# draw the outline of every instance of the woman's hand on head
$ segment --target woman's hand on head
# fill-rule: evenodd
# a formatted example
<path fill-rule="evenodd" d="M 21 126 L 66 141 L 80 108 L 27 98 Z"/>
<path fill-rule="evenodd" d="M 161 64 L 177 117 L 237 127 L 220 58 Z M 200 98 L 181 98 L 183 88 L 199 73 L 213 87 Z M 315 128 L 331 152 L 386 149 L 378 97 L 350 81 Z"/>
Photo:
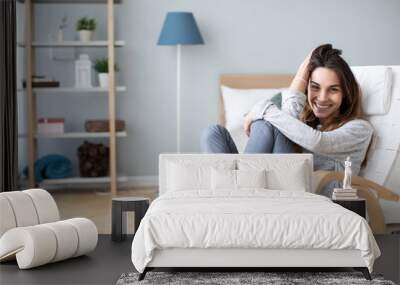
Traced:
<path fill-rule="evenodd" d="M 247 136 L 251 135 L 250 134 L 250 128 L 253 121 L 250 113 L 248 113 L 244 118 L 244 126 L 243 124 L 244 130 Z"/>
<path fill-rule="evenodd" d="M 289 88 L 289 89 L 302 92 L 303 93 L 305 93 L 309 80 L 310 76 L 309 67 L 311 57 L 314 50 L 312 50 L 306 57 L 299 67 L 295 76 Z"/>

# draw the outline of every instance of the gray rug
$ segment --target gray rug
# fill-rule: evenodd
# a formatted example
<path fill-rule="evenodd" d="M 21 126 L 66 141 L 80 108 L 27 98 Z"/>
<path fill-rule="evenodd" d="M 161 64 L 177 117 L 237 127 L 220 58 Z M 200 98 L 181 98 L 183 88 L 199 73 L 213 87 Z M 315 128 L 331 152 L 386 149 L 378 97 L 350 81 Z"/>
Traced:
<path fill-rule="evenodd" d="M 357 272 L 267 272 L 148 272 L 144 280 L 138 281 L 138 273 L 134 273 L 122 274 L 116 285 L 153 284 L 161 285 L 166 284 L 178 285 L 189 284 L 211 284 L 215 285 L 220 284 L 224 285 L 241 284 L 271 284 L 275 285 L 310 284 L 325 284 L 332 285 L 363 284 L 396 285 L 392 281 L 384 280 L 382 276 L 372 275 L 373 281 L 366 280 L 361 273 Z"/>

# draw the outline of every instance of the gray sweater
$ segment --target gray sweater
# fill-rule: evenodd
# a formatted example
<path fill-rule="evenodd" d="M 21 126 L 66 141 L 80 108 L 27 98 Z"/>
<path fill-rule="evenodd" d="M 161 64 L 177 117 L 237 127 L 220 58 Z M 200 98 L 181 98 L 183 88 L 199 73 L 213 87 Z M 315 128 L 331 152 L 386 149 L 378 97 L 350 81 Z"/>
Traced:
<path fill-rule="evenodd" d="M 263 100 L 259 102 L 251 109 L 250 113 L 253 120 L 262 119 L 268 121 L 277 128 L 289 139 L 303 148 L 303 152 L 313 153 L 314 157 L 314 170 L 323 170 L 344 171 L 344 162 L 347 156 L 350 156 L 352 163 L 352 170 L 354 175 L 358 174 L 367 151 L 371 139 L 373 134 L 373 127 L 368 121 L 359 119 L 352 120 L 337 129 L 330 131 L 322 131 L 313 128 L 300 121 L 299 117 L 305 105 L 306 99 L 306 95 L 300 92 L 287 89 L 282 92 L 282 110 L 278 109 L 270 100 Z"/>

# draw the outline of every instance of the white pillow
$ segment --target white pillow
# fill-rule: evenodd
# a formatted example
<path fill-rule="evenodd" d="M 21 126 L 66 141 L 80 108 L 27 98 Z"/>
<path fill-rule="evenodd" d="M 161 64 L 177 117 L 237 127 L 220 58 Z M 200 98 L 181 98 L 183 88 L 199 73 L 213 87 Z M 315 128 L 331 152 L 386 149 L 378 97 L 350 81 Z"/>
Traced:
<path fill-rule="evenodd" d="M 221 86 L 222 95 L 224 104 L 225 116 L 226 123 L 225 127 L 229 130 L 234 129 L 239 127 L 243 128 L 244 116 L 256 103 L 264 99 L 271 99 L 275 95 L 281 91 L 281 89 L 236 89 L 225 86 Z"/>
<path fill-rule="evenodd" d="M 236 189 L 236 174 L 235 170 L 222 170 L 213 168 L 211 171 L 211 188 L 212 190 L 225 189 Z"/>
<path fill-rule="evenodd" d="M 307 173 L 309 172 L 307 168 L 309 166 L 303 161 L 287 161 L 283 160 L 272 163 L 266 160 L 248 159 L 238 159 L 238 170 L 254 170 L 256 169 L 261 170 L 266 169 L 267 177 L 267 188 L 274 190 L 301 191 L 311 191 L 310 186 L 310 182 Z"/>
<path fill-rule="evenodd" d="M 267 178 L 265 170 L 231 170 L 211 169 L 211 189 L 216 190 L 223 189 L 238 190 L 242 188 L 267 188 Z"/>
<path fill-rule="evenodd" d="M 261 169 L 263 170 L 235 170 L 236 174 L 237 184 L 237 188 L 267 188 L 267 173 L 265 169 Z"/>
<path fill-rule="evenodd" d="M 211 168 L 220 169 L 225 169 L 227 170 L 236 168 L 234 161 L 227 161 L 223 160 L 213 161 L 212 162 L 205 160 L 192 161 L 188 160 L 178 160 L 174 161 L 169 161 L 167 164 L 167 177 L 166 181 L 167 185 L 167 191 L 174 191 L 197 190 L 211 190 Z"/>
<path fill-rule="evenodd" d="M 362 93 L 362 99 L 363 109 L 366 115 L 382 115 L 387 114 L 390 108 L 392 92 L 392 71 L 390 67 L 386 66 L 352 66 L 351 69 L 355 76 L 357 81 L 360 86 Z"/>

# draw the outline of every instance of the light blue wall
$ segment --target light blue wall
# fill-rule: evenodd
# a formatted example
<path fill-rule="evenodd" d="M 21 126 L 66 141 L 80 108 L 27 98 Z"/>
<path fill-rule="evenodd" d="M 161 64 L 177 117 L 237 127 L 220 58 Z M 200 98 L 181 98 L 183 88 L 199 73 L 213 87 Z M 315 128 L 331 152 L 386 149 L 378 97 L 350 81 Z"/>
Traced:
<path fill-rule="evenodd" d="M 116 38 L 126 40 L 127 46 L 117 51 L 117 61 L 121 69 L 117 79 L 128 87 L 128 92 L 117 97 L 117 116 L 126 120 L 129 136 L 118 141 L 118 167 L 121 172 L 132 176 L 157 175 L 158 154 L 162 152 L 175 152 L 176 49 L 172 47 L 162 47 L 155 45 L 165 16 L 168 11 L 190 11 L 194 14 L 206 44 L 202 46 L 184 46 L 182 57 L 182 148 L 184 152 L 199 152 L 199 134 L 208 125 L 218 121 L 218 77 L 224 73 L 294 73 L 306 54 L 318 44 L 329 42 L 344 50 L 344 56 L 351 65 L 400 64 L 400 0 L 321 1 L 317 0 L 290 1 L 242 0 L 183 0 L 179 1 L 123 0 L 123 4 L 116 7 Z M 65 116 L 69 130 L 82 128 L 85 119 L 106 117 L 107 112 L 107 97 L 81 95 L 80 99 L 70 96 L 42 96 L 38 98 L 40 116 Z M 41 4 L 36 6 L 36 38 L 45 39 L 55 31 L 60 18 L 64 15 L 69 16 L 69 26 L 65 37 L 75 37 L 74 29 L 76 18 L 87 15 L 95 17 L 98 21 L 97 39 L 105 39 L 105 11 L 103 5 L 57 5 Z M 73 84 L 73 62 L 54 62 L 49 59 L 49 49 L 37 52 L 37 72 L 53 76 L 65 84 Z M 40 153 L 55 152 L 62 148 L 64 153 L 75 158 L 76 148 L 82 141 L 53 141 L 40 144 Z M 105 53 L 96 51 L 97 56 Z"/>

